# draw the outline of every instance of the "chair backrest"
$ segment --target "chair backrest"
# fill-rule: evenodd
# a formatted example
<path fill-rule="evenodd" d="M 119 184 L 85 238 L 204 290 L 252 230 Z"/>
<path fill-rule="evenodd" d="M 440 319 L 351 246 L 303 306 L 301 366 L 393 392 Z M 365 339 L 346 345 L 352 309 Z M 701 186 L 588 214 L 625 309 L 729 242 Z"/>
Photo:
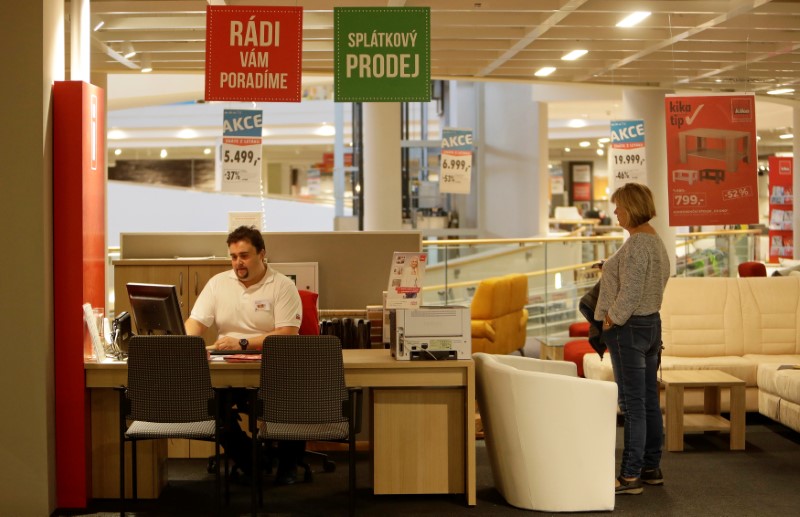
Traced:
<path fill-rule="evenodd" d="M 128 365 L 127 398 L 130 404 L 127 416 L 131 419 L 159 423 L 190 422 L 214 419 L 209 410 L 209 401 L 214 398 L 204 340 L 198 336 L 133 336 L 128 349 Z"/>
<path fill-rule="evenodd" d="M 320 335 L 320 328 L 317 303 L 318 297 L 318 293 L 307 290 L 298 290 L 301 299 L 302 309 L 302 318 L 299 330 L 299 335 Z"/>
<path fill-rule="evenodd" d="M 766 267 L 763 263 L 755 261 L 747 261 L 739 264 L 738 267 L 738 273 L 740 277 L 766 277 L 767 275 Z"/>
<path fill-rule="evenodd" d="M 290 335 L 273 335 L 266 338 L 263 344 L 259 392 L 260 408 L 258 418 L 267 422 L 282 423 L 327 423 L 348 421 L 343 411 L 343 403 L 348 397 L 344 376 L 344 369 L 341 344 L 337 337 L 328 335 L 312 336 Z"/>

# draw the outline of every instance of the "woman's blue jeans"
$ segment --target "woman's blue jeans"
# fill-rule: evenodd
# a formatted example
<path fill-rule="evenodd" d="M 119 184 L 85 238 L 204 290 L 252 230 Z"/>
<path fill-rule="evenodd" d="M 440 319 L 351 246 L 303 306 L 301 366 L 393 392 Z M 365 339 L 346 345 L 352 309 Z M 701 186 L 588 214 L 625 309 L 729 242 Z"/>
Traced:
<path fill-rule="evenodd" d="M 638 478 L 642 470 L 660 467 L 663 439 L 663 424 L 659 402 L 659 387 L 657 377 L 662 340 L 660 313 L 645 316 L 633 316 L 623 325 L 603 331 L 602 338 L 608 349 L 612 362 L 615 379 L 618 386 L 618 403 L 624 417 L 624 445 L 620 473 L 625 478 Z"/>

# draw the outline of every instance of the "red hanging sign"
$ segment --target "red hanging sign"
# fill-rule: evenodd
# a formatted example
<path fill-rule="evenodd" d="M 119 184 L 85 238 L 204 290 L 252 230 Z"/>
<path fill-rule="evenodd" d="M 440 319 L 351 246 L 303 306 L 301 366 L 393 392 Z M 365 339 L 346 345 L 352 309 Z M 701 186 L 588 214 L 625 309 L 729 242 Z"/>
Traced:
<path fill-rule="evenodd" d="M 302 7 L 207 6 L 205 100 L 251 101 L 260 102 L 300 102 L 301 82 L 302 28 Z"/>
<path fill-rule="evenodd" d="M 756 167 L 755 100 L 752 94 L 680 97 L 670 95 L 665 98 L 669 205 L 669 226 L 706 225 L 753 224 L 758 222 L 757 173 Z"/>
<path fill-rule="evenodd" d="M 776 263 L 781 258 L 793 259 L 793 157 L 769 156 L 769 212 L 770 216 L 769 225 L 769 262 Z"/>

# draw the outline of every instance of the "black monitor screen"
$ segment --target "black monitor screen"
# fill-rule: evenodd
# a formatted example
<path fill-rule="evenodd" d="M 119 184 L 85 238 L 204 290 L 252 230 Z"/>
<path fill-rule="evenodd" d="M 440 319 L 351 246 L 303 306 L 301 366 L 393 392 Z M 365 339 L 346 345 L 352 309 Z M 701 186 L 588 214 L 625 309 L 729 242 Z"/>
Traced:
<path fill-rule="evenodd" d="M 127 288 L 135 325 L 139 335 L 161 335 L 165 334 L 180 335 L 185 335 L 185 328 L 175 285 L 128 283 Z"/>

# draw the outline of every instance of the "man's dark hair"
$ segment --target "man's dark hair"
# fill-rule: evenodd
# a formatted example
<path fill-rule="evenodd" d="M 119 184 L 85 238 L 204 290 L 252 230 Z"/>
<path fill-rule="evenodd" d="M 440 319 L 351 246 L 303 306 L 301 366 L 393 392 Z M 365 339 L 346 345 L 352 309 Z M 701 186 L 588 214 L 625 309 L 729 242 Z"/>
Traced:
<path fill-rule="evenodd" d="M 253 226 L 240 226 L 229 234 L 226 242 L 229 247 L 233 243 L 241 241 L 249 241 L 255 248 L 258 253 L 265 250 L 265 244 L 261 232 Z"/>

